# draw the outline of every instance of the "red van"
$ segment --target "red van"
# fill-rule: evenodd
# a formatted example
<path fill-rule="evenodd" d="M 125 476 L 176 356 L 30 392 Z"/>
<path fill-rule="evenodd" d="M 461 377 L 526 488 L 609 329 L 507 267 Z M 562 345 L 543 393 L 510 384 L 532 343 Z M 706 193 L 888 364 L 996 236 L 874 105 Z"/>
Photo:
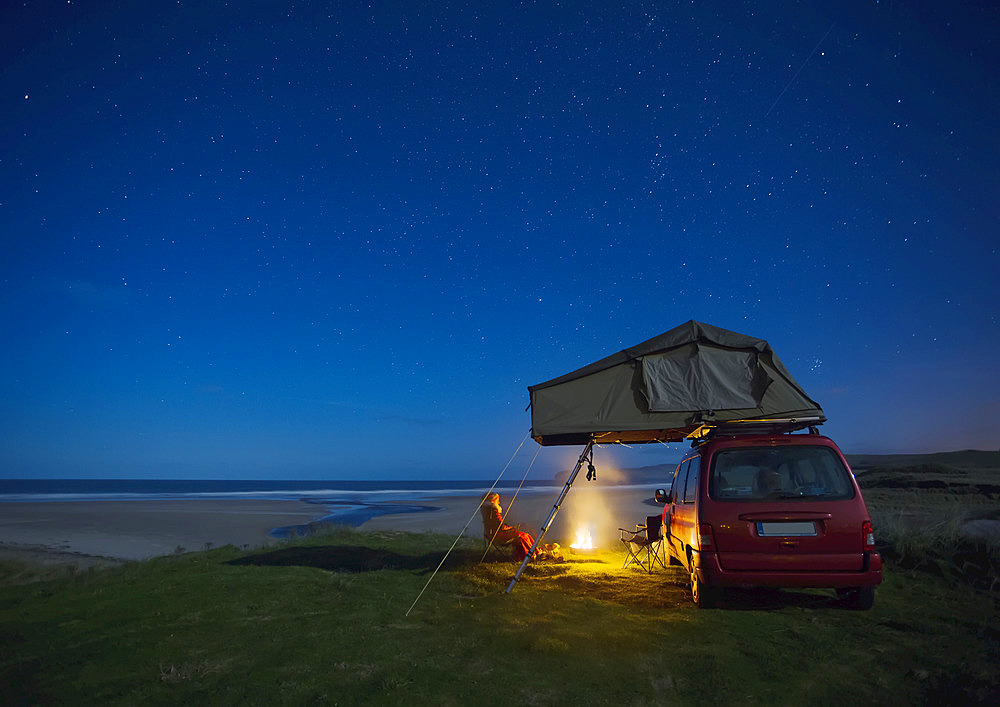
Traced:
<path fill-rule="evenodd" d="M 656 500 L 664 504 L 663 537 L 671 563 L 683 565 L 690 574 L 692 600 L 700 607 L 712 605 L 723 587 L 809 587 L 832 588 L 854 608 L 867 609 L 873 605 L 876 585 L 882 582 L 882 560 L 874 545 L 873 525 L 853 474 L 837 445 L 811 428 L 808 434 L 739 434 L 710 436 L 676 467 L 670 490 L 656 490 Z"/>

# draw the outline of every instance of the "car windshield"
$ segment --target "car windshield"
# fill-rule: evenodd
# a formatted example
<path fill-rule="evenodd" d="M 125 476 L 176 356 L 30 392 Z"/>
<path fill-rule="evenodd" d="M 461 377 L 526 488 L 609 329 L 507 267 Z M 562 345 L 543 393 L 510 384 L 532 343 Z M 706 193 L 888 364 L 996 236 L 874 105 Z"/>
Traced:
<path fill-rule="evenodd" d="M 735 448 L 721 451 L 714 455 L 709 486 L 710 497 L 718 500 L 755 501 L 767 499 L 810 500 L 831 500 L 853 498 L 854 492 L 847 469 L 833 450 L 824 446 L 795 446 Z"/>

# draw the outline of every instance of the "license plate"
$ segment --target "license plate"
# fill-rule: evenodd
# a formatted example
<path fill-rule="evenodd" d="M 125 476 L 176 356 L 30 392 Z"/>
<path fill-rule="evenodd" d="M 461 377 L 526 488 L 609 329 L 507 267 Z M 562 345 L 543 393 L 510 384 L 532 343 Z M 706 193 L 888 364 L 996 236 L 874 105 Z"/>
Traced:
<path fill-rule="evenodd" d="M 757 522 L 757 531 L 759 536 L 814 536 L 817 534 L 815 523 L 811 521 L 804 522 Z"/>

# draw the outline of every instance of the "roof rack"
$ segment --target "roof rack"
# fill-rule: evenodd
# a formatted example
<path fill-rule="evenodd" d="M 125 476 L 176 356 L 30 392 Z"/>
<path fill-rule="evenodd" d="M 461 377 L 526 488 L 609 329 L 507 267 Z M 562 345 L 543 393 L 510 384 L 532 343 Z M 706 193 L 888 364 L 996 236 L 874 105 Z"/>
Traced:
<path fill-rule="evenodd" d="M 818 432 L 816 428 L 826 420 L 822 417 L 814 416 L 810 417 L 757 419 L 738 420 L 714 423 L 706 423 L 687 436 L 692 440 L 692 447 L 719 437 L 733 437 L 766 434 L 784 434 L 807 428 L 814 434 Z"/>

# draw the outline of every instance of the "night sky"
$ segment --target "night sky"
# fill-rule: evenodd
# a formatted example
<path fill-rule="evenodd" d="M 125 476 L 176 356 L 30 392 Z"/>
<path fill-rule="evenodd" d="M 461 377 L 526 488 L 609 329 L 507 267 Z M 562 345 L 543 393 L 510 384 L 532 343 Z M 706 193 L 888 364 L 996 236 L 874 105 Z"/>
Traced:
<path fill-rule="evenodd" d="M 988 2 L 490 2 L 145 2 L 56 0 L 5 4 L 0 11 L 0 332 L 0 477 L 494 478 L 530 427 L 527 388 L 694 319 L 767 340 L 830 420 L 822 429 L 848 453 L 937 451 L 999 447 L 1000 11 Z M 676 459 L 682 445 L 598 451 L 597 457 L 634 467 Z M 543 449 L 534 471 L 547 474 L 572 462 L 579 448 Z"/>

